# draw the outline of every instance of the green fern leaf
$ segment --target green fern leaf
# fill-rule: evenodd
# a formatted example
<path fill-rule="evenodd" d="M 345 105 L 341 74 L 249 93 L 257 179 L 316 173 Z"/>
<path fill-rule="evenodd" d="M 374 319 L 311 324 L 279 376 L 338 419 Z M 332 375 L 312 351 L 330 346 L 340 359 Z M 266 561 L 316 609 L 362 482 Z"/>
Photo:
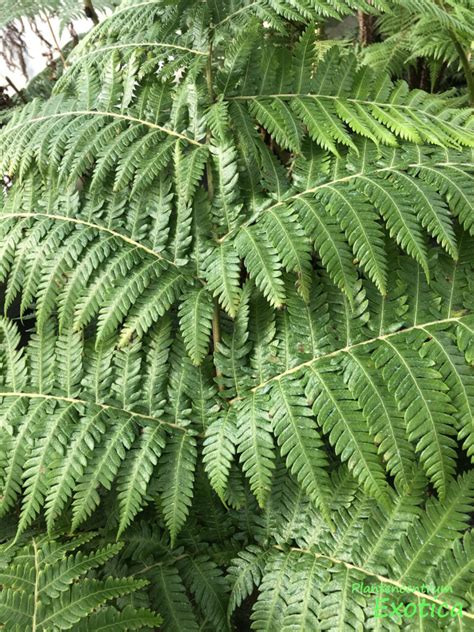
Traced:
<path fill-rule="evenodd" d="M 161 618 L 150 610 L 133 608 L 131 593 L 141 590 L 149 583 L 145 580 L 128 577 L 108 577 L 103 580 L 84 577 L 87 573 L 94 573 L 94 569 L 102 567 L 118 554 L 123 547 L 122 543 L 107 545 L 88 553 L 80 551 L 74 554 L 67 554 L 90 540 L 97 534 L 85 533 L 72 540 L 48 539 L 44 537 L 32 538 L 12 551 L 12 563 L 7 572 L 1 567 L 0 572 L 4 589 L 0 597 L 0 617 L 7 630 L 17 630 L 19 625 L 27 629 L 47 630 L 53 627 L 61 629 L 96 630 L 109 628 L 113 615 L 117 630 L 141 629 L 160 622 Z M 121 603 L 120 609 L 111 605 L 103 606 L 118 599 Z M 7 541 L 7 546 L 12 547 L 12 543 Z"/>
<path fill-rule="evenodd" d="M 294 474 L 304 490 L 320 509 L 326 521 L 331 524 L 330 510 L 329 506 L 330 486 L 329 478 L 327 474 L 327 459 L 322 447 L 322 442 L 315 425 L 311 420 L 312 412 L 304 399 L 300 396 L 296 385 L 289 381 L 282 382 L 278 381 L 271 391 L 272 413 L 272 421 L 282 457 L 286 457 L 286 463 L 289 470 Z"/>
<path fill-rule="evenodd" d="M 209 336 L 211 331 L 214 308 L 212 300 L 210 295 L 205 288 L 192 290 L 188 294 L 184 296 L 181 304 L 179 313 L 181 330 L 186 348 L 191 359 L 194 365 L 199 365 L 205 356 L 209 345 Z"/>
<path fill-rule="evenodd" d="M 298 586 L 298 590 L 293 590 L 287 601 L 287 609 L 285 613 L 281 629 L 285 632 L 291 632 L 302 631 L 312 629 L 318 626 L 318 615 L 320 611 L 321 601 L 321 593 L 320 586 L 325 582 L 324 572 L 321 568 L 316 558 L 311 559 L 308 555 L 307 559 L 302 559 L 297 561 L 293 576 L 295 585 Z M 304 591 L 300 589 L 304 587 Z"/>
<path fill-rule="evenodd" d="M 228 480 L 230 468 L 234 457 L 236 440 L 236 431 L 235 412 L 230 406 L 224 416 L 211 423 L 207 430 L 203 450 L 203 460 L 211 485 L 218 495 L 223 501 Z"/>
<path fill-rule="evenodd" d="M 435 566 L 447 549 L 451 548 L 451 541 L 453 537 L 459 536 L 466 524 L 466 517 L 472 506 L 473 500 L 473 479 L 472 471 L 450 484 L 445 500 L 428 499 L 426 511 L 422 519 L 412 524 L 394 552 L 397 561 L 398 578 L 402 581 L 415 581 L 426 576 L 427 570 Z"/>
<path fill-rule="evenodd" d="M 301 131 L 287 107 L 285 103 L 280 99 L 276 99 L 268 103 L 262 100 L 251 102 L 250 111 L 260 124 L 264 126 L 270 134 L 282 147 L 290 150 L 296 152 L 300 151 L 300 143 Z"/>
<path fill-rule="evenodd" d="M 286 270 L 296 273 L 298 278 L 298 287 L 305 301 L 309 301 L 309 297 L 311 282 L 311 257 L 309 244 L 292 210 L 287 208 L 275 210 L 269 209 L 263 215 L 261 223 L 273 246 L 278 253 Z"/>
<path fill-rule="evenodd" d="M 281 276 L 281 263 L 279 260 L 277 252 L 271 244 L 262 230 L 258 231 L 254 228 L 243 228 L 239 233 L 236 242 L 236 246 L 237 250 L 243 259 L 251 277 L 271 304 L 276 307 L 281 307 L 285 301 L 284 286 Z"/>
<path fill-rule="evenodd" d="M 77 413 L 74 404 L 67 405 L 61 410 L 54 410 L 54 404 L 43 408 L 43 420 L 47 420 L 43 427 L 44 434 L 36 444 L 25 464 L 23 478 L 24 492 L 21 513 L 18 525 L 18 536 L 31 524 L 39 511 L 48 489 L 48 465 L 58 454 L 62 454 L 69 433 L 77 420 Z"/>
<path fill-rule="evenodd" d="M 431 329 L 429 333 L 429 340 L 422 349 L 422 354 L 435 360 L 445 383 L 449 386 L 451 399 L 456 411 L 454 415 L 459 422 L 458 437 L 467 453 L 471 458 L 474 453 L 473 402 L 474 391 L 473 378 L 460 352 L 453 343 L 451 337 L 442 332 Z"/>
<path fill-rule="evenodd" d="M 209 289 L 212 293 L 214 297 L 218 298 L 221 306 L 233 319 L 236 315 L 240 298 L 241 290 L 239 286 L 240 276 L 240 261 L 238 255 L 230 241 L 225 241 L 219 245 L 217 249 L 210 251 L 207 261 L 206 277 Z"/>
<path fill-rule="evenodd" d="M 53 82 L 46 71 L 7 104 L 0 116 L 0 168 L 5 190 L 0 197 L 0 295 L 4 317 L 0 322 L 0 623 L 7 632 L 154 629 L 177 632 L 246 629 L 273 631 L 339 630 L 468 629 L 474 619 L 471 606 L 472 544 L 471 539 L 473 430 L 474 292 L 472 147 L 474 142 L 468 61 L 474 24 L 466 0 L 381 0 L 123 1 L 73 46 L 63 46 Z M 64 26 L 85 10 L 72 0 L 5 0 L 0 15 L 62 16 Z M 382 592 L 398 593 L 406 583 L 418 587 L 410 599 L 417 615 L 377 617 Z M 86 0 L 87 12 L 113 7 L 117 0 Z M 361 46 L 349 33 L 354 16 L 359 19 Z M 425 602 L 440 614 L 438 621 L 420 614 Z M 438 594 L 422 584 L 452 587 Z"/>
<path fill-rule="evenodd" d="M 137 609 L 132 606 L 127 606 L 120 611 L 113 607 L 102 608 L 77 625 L 78 632 L 98 632 L 110 630 L 111 626 L 118 632 L 125 632 L 129 630 L 148 629 L 161 625 L 163 621 L 161 617 L 144 608 Z"/>
<path fill-rule="evenodd" d="M 199 626 L 194 615 L 193 610 L 178 570 L 174 567 L 161 566 L 154 575 L 156 583 L 156 590 L 160 603 L 162 603 L 162 611 L 165 619 L 164 630 L 172 632 L 179 632 L 184 629 L 194 632 L 198 632 Z"/>
<path fill-rule="evenodd" d="M 133 419 L 129 416 L 124 416 L 114 424 L 112 432 L 108 434 L 108 444 L 96 450 L 77 485 L 72 509 L 73 513 L 72 528 L 74 529 L 82 523 L 89 516 L 99 503 L 98 487 L 101 485 L 109 489 L 114 478 L 125 455 L 125 449 L 129 449 L 133 440 Z"/>
<path fill-rule="evenodd" d="M 313 409 L 318 418 L 318 422 L 325 433 L 329 434 L 329 440 L 343 460 L 348 462 L 349 468 L 369 493 L 383 502 L 387 502 L 388 488 L 364 419 L 358 409 L 356 402 L 351 398 L 349 393 L 344 393 L 344 386 L 337 377 L 333 367 L 324 367 L 318 368 L 311 366 L 308 378 L 307 394 L 313 402 Z"/>
<path fill-rule="evenodd" d="M 417 441 L 416 449 L 420 454 L 421 461 L 427 474 L 433 482 L 440 495 L 444 498 L 448 482 L 454 472 L 455 460 L 454 420 L 451 415 L 454 410 L 446 393 L 448 387 L 442 382 L 440 373 L 433 369 L 429 360 L 421 358 L 416 350 L 417 346 L 416 339 L 401 341 L 397 344 L 386 339 L 374 354 L 375 366 L 382 371 L 385 382 L 397 401 L 398 407 L 404 412 L 409 440 Z M 395 378 L 393 371 L 396 365 L 399 373 Z M 403 381 L 399 381 L 399 375 L 403 375 Z"/>
<path fill-rule="evenodd" d="M 337 116 L 333 105 L 327 101 L 320 101 L 309 98 L 297 98 L 293 99 L 291 104 L 296 114 L 300 117 L 307 127 L 309 135 L 315 142 L 335 155 L 339 155 L 337 148 L 338 143 L 354 148 L 354 144 L 342 125 Z"/>
<path fill-rule="evenodd" d="M 229 629 L 226 614 L 226 585 L 222 573 L 216 564 L 206 556 L 195 557 L 186 564 L 182 563 L 183 582 L 187 585 L 206 617 L 217 629 L 225 631 Z"/>
<path fill-rule="evenodd" d="M 141 435 L 135 449 L 130 450 L 122 464 L 121 469 L 118 474 L 117 486 L 120 512 L 120 522 L 117 537 L 127 528 L 142 506 L 147 487 L 165 444 L 163 427 L 158 425 L 154 428 L 147 426 L 141 428 Z"/>
<path fill-rule="evenodd" d="M 143 267 L 136 269 L 126 282 L 122 283 L 120 287 L 116 288 L 113 299 L 109 301 L 102 308 L 98 316 L 97 325 L 97 346 L 109 338 L 128 311 L 149 284 L 160 276 L 161 268 L 155 261 L 145 263 Z"/>
<path fill-rule="evenodd" d="M 285 592 L 290 588 L 290 581 L 293 560 L 291 552 L 282 556 L 275 554 L 270 554 L 265 566 L 265 572 L 260 585 L 260 593 L 252 614 L 252 626 L 254 630 L 269 632 L 272 630 L 281 628 L 287 605 Z"/>
<path fill-rule="evenodd" d="M 189 510 L 193 493 L 194 472 L 196 457 L 196 443 L 194 438 L 187 433 L 181 432 L 168 439 L 166 447 L 160 460 L 158 472 L 159 478 L 159 486 L 161 493 L 161 503 L 165 521 L 170 533 L 171 541 L 173 545 L 179 532 L 185 523 Z"/>
<path fill-rule="evenodd" d="M 318 197 L 325 205 L 329 213 L 338 218 L 340 224 L 344 231 L 357 259 L 370 278 L 376 285 L 382 294 L 386 294 L 387 276 L 387 265 L 384 250 L 384 240 L 382 232 L 376 218 L 367 203 L 358 199 L 354 191 L 345 190 L 341 187 L 333 187 L 329 186 L 323 189 Z"/>
<path fill-rule="evenodd" d="M 257 393 L 253 393 L 240 405 L 236 412 L 237 418 L 237 448 L 244 473 L 248 477 L 252 491 L 255 495 L 260 506 L 263 506 L 270 490 L 271 472 L 274 467 L 273 439 L 270 430 L 270 421 L 265 406 L 265 399 Z"/>
<path fill-rule="evenodd" d="M 310 198 L 301 197 L 297 203 L 302 224 L 308 237 L 314 244 L 323 262 L 335 284 L 345 292 L 350 298 L 352 295 L 352 288 L 356 278 L 352 260 L 352 254 L 347 246 L 342 232 L 336 220 L 329 215 Z"/>
<path fill-rule="evenodd" d="M 406 430 L 402 415 L 398 412 L 395 401 L 391 396 L 371 361 L 361 353 L 354 351 L 348 353 L 345 369 L 344 378 L 351 391 L 358 401 L 369 424 L 370 431 L 378 445 L 379 454 L 382 454 L 387 465 L 387 469 L 394 475 L 396 486 L 403 490 L 408 487 L 412 474 L 412 466 L 414 459 L 414 451 L 406 436 Z"/>
<path fill-rule="evenodd" d="M 352 585 L 362 578 L 360 574 L 347 567 L 340 568 L 332 569 L 331 576 L 327 584 L 324 596 L 321 601 L 319 616 L 324 629 L 337 630 L 355 630 L 363 624 L 364 618 L 364 611 L 366 604 L 365 596 L 352 591 Z"/>
<path fill-rule="evenodd" d="M 250 546 L 239 552 L 238 558 L 233 560 L 233 564 L 228 570 L 232 583 L 232 592 L 230 598 L 228 612 L 229 617 L 235 610 L 253 591 L 254 586 L 259 587 L 263 575 L 266 562 L 269 552 L 254 545 Z"/>
<path fill-rule="evenodd" d="M 406 195 L 400 195 L 386 180 L 382 182 L 375 179 L 363 177 L 361 181 L 361 186 L 371 202 L 376 206 L 386 222 L 391 236 L 395 238 L 402 248 L 419 263 L 429 279 L 429 272 L 426 254 L 426 246 L 416 222 L 416 217 Z"/>
<path fill-rule="evenodd" d="M 89 461 L 95 447 L 100 441 L 101 435 L 106 433 L 106 425 L 109 421 L 106 411 L 99 409 L 82 419 L 73 432 L 65 455 L 61 458 L 54 459 L 51 464 L 50 484 L 45 503 L 45 509 L 48 531 L 51 532 L 54 524 L 63 511 L 67 501 L 71 496 L 77 482 L 84 474 L 85 466 Z"/>

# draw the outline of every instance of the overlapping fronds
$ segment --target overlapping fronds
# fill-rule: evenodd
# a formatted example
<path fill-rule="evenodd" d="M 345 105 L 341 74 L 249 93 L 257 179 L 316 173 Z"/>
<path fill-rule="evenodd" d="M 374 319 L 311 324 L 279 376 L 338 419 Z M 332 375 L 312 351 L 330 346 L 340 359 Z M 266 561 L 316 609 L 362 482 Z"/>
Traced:
<path fill-rule="evenodd" d="M 3 152 L 1 168 L 13 183 L 2 205 L 4 244 L 0 265 L 3 281 L 7 281 L 6 308 L 21 294 L 21 313 L 35 305 L 40 324 L 59 309 L 61 326 L 72 324 L 79 330 L 96 319 L 99 343 L 120 328 L 123 345 L 135 335 L 140 336 L 183 295 L 182 323 L 192 311 L 190 296 L 200 296 L 199 304 L 210 305 L 210 297 L 194 278 L 205 275 L 209 290 L 234 318 L 240 294 L 238 279 L 239 258 L 270 303 L 277 308 L 287 303 L 281 273 L 297 273 L 296 283 L 305 301 L 311 292 L 311 252 L 317 253 L 337 286 L 353 301 L 354 260 L 385 295 L 388 268 L 384 228 L 429 276 L 428 238 L 434 238 L 455 259 L 458 252 L 453 222 L 456 218 L 468 231 L 472 231 L 472 178 L 468 175 L 469 159 L 458 147 L 473 142 L 467 124 L 469 109 L 456 109 L 457 100 L 410 90 L 402 83 L 394 87 L 386 75 L 372 76 L 366 67 L 357 71 L 355 58 L 330 55 L 317 66 L 311 47 L 317 32 L 309 27 L 294 48 L 292 62 L 284 68 L 276 51 L 262 50 L 262 60 L 273 60 L 265 73 L 266 84 L 258 87 L 250 79 L 241 87 L 229 78 L 243 62 L 240 50 L 230 66 L 217 55 L 212 99 L 221 101 L 210 106 L 206 82 L 212 51 L 201 42 L 188 66 L 188 51 L 177 50 L 178 81 L 165 74 L 157 81 L 155 67 L 116 58 L 117 50 L 107 50 L 108 60 L 97 62 L 106 75 L 97 74 L 85 45 L 77 58 L 82 76 L 76 76 L 75 64 L 66 74 L 57 95 L 43 104 L 37 100 L 14 113 L 0 135 Z M 188 342 L 195 333 L 183 332 L 191 358 L 198 364 L 205 352 L 210 327 L 202 327 L 198 341 Z M 177 39 L 176 11 L 159 28 Z M 413 145 L 421 142 L 456 147 L 450 151 Z M 256 130 L 256 125 L 277 145 L 272 152 Z M 213 223 L 217 241 L 210 241 L 202 227 Z M 286 150 L 295 152 L 294 164 L 287 163 Z M 148 31 L 156 23 L 143 16 Z M 259 170 L 264 179 L 254 179 Z"/>
<path fill-rule="evenodd" d="M 0 9 L 0 28 L 4 27 L 10 22 L 24 18 L 41 18 L 45 15 L 54 15 L 60 17 L 63 26 L 74 19 L 78 19 L 91 16 L 91 8 L 87 9 L 88 2 L 77 2 L 77 0 L 4 0 Z M 92 7 L 94 11 L 100 13 L 105 10 L 110 9 L 119 3 L 115 0 L 94 0 Z"/>
<path fill-rule="evenodd" d="M 133 602 L 135 592 L 140 591 L 149 583 L 143 578 L 109 576 L 102 568 L 123 549 L 123 543 L 95 546 L 93 540 L 97 534 L 85 533 L 76 538 L 49 538 L 45 536 L 24 537 L 21 542 L 13 546 L 8 540 L 0 545 L 0 580 L 3 588 L 0 597 L 0 620 L 5 631 L 24 630 L 44 631 L 53 629 L 91 631 L 108 630 L 112 625 L 116 631 L 153 629 L 162 623 L 162 618 L 147 608 L 136 607 Z"/>
<path fill-rule="evenodd" d="M 417 60 L 425 59 L 429 70 L 431 86 L 441 78 L 443 64 L 448 64 L 457 70 L 462 70 L 466 61 L 465 57 L 471 45 L 473 24 L 471 3 L 467 0 L 448 0 L 436 12 L 428 2 L 422 11 L 417 11 L 413 3 L 398 2 L 393 11 L 381 13 L 376 20 L 377 32 L 383 37 L 381 41 L 367 47 L 363 53 L 364 61 L 370 66 L 391 71 L 394 75 L 399 76 L 406 72 L 407 68 L 416 66 Z M 464 70 L 469 72 L 469 61 Z"/>
<path fill-rule="evenodd" d="M 472 316 L 465 314 L 467 303 L 463 292 L 446 294 L 428 289 L 422 272 L 403 256 L 391 290 L 382 298 L 370 281 L 360 285 L 352 307 L 323 271 L 313 281 L 322 294 L 309 306 L 293 288 L 287 308 L 278 320 L 263 298 L 248 307 L 243 299 L 234 325 L 228 323 L 215 354 L 225 390 L 220 392 L 207 363 L 195 369 L 185 349 L 195 338 L 181 340 L 181 315 L 161 318 L 145 337 L 118 349 L 110 338 L 100 344 L 85 342 L 82 335 L 67 328 L 59 334 L 51 322 L 32 336 L 25 353 L 20 346 L 16 327 L 8 319 L 2 322 L 2 364 L 6 370 L 2 386 L 2 425 L 7 457 L 2 476 L 4 513 L 21 497 L 20 533 L 33 522 L 43 504 L 50 529 L 68 507 L 76 528 L 98 507 L 102 489 L 118 489 L 121 532 L 146 502 L 146 489 L 156 469 L 164 516 L 173 538 L 181 530 L 189 511 L 196 460 L 196 439 L 208 425 L 203 458 L 213 487 L 222 499 L 228 498 L 229 471 L 237 458 L 260 505 L 264 505 L 270 489 L 278 451 L 305 493 L 319 506 L 329 523 L 331 489 L 324 437 L 370 496 L 388 504 L 390 490 L 385 473 L 392 475 L 400 492 L 409 486 L 413 465 L 419 461 L 441 498 L 445 497 L 456 470 L 458 441 L 472 457 L 474 438 L 472 419 L 473 378 L 464 355 L 466 333 L 472 330 Z M 458 264 L 434 273 L 456 275 L 464 291 L 472 281 L 472 255 L 472 240 L 466 240 Z M 222 397 L 229 392 L 237 395 L 230 403 Z M 443 309 L 448 298 L 452 302 L 448 313 Z M 192 296 L 195 311 L 199 298 Z"/>
<path fill-rule="evenodd" d="M 468 279 L 472 269 L 469 237 L 456 235 L 456 224 L 472 232 L 472 182 L 467 154 L 457 149 L 429 148 L 426 143 L 456 145 L 472 142 L 465 124 L 470 111 L 451 108 L 448 100 L 392 85 L 387 76 L 371 77 L 366 68 L 356 72 L 355 59 L 330 56 L 315 66 L 311 50 L 317 32 L 308 27 L 292 50 L 291 62 L 281 78 L 279 55 L 263 51 L 272 62 L 262 85 L 226 81 L 252 51 L 230 51 L 229 64 L 201 53 L 175 87 L 168 77 L 150 84 L 151 69 L 118 62 L 110 50 L 110 75 L 99 77 L 87 61 L 89 44 L 83 43 L 81 79 L 72 68 L 58 94 L 42 105 L 38 100 L 15 112 L 2 132 L 3 168 L 14 182 L 3 202 L 1 277 L 6 284 L 4 310 L 19 303 L 20 317 L 34 310 L 37 331 L 30 341 L 28 378 L 14 357 L 4 386 L 7 426 L 14 428 L 4 502 L 8 509 L 22 491 L 24 502 L 20 529 L 31 523 L 45 498 L 50 526 L 72 498 L 72 524 L 77 527 L 99 503 L 98 486 L 110 488 L 117 477 L 123 530 L 142 505 L 148 483 L 165 445 L 165 428 L 182 428 L 163 451 L 161 482 L 168 527 L 176 536 L 189 510 L 196 455 L 193 433 L 202 434 L 207 425 L 218 438 L 232 407 L 237 429 L 226 449 L 210 438 L 206 445 L 207 467 L 218 494 L 225 500 L 231 457 L 236 454 L 262 506 L 270 488 L 277 446 L 291 471 L 329 520 L 327 462 L 322 442 L 325 436 L 367 492 L 385 503 L 387 498 L 386 470 L 403 490 L 413 461 L 418 460 L 442 497 L 456 469 L 456 436 L 472 455 L 471 376 L 462 356 L 466 343 L 456 328 L 470 327 L 465 283 L 450 297 L 440 283 L 450 257 L 457 279 Z M 164 30 L 175 41 L 180 13 L 154 2 L 133 26 L 123 21 L 126 7 L 94 32 L 113 39 L 116 28 Z M 98 415 L 91 428 L 101 449 L 92 449 L 78 470 L 67 432 L 61 440 L 56 433 L 64 424 L 85 426 Z M 38 475 L 51 452 L 71 455 L 57 485 Z M 413 260 L 417 286 L 408 277 L 406 259 L 389 286 L 388 270 L 395 262 L 389 235 Z M 14 449 L 23 432 L 33 434 L 33 421 L 18 415 L 17 406 L 41 428 L 39 445 L 20 455 Z M 6 350 L 18 348 L 10 322 L 4 321 Z M 215 329 L 219 306 L 234 319 Z M 175 340 L 170 357 L 158 347 L 169 337 Z M 419 287 L 431 281 L 433 293 L 422 300 Z M 253 283 L 241 288 L 242 263 Z M 251 171 L 258 168 L 266 175 L 264 181 L 253 182 Z M 27 472 L 26 489 L 18 489 L 17 474 Z M 295 152 L 294 162 L 285 166 L 284 149 Z M 269 134 L 279 151 L 271 150 L 261 134 Z M 438 242 L 446 254 L 429 248 L 429 238 Z M 211 95 L 201 81 L 215 77 Z M 185 37 L 210 38 L 198 29 Z M 324 266 L 314 275 L 314 254 Z M 287 436 L 288 417 L 298 431 Z M 274 97 L 276 82 L 288 82 Z M 217 368 L 217 383 L 213 380 L 211 358 Z M 158 9 L 164 20 L 155 27 Z M 110 406 L 114 423 L 106 421 Z"/>
<path fill-rule="evenodd" d="M 251 545 L 234 559 L 229 571 L 232 584 L 230 612 L 258 587 L 258 594 L 252 616 L 254 630 L 308 630 L 317 629 L 340 630 L 373 629 L 405 630 L 414 623 L 415 613 L 412 606 L 405 608 L 410 602 L 417 604 L 418 619 L 424 626 L 449 617 L 451 623 L 460 621 L 466 630 L 472 626 L 474 615 L 464 589 L 472 576 L 472 561 L 470 537 L 462 534 L 468 522 L 473 503 L 473 476 L 465 475 L 450 483 L 449 496 L 444 502 L 430 498 L 425 502 L 425 483 L 419 472 L 414 472 L 407 494 L 393 495 L 391 509 L 382 509 L 358 492 L 343 473 L 336 477 L 337 499 L 344 499 L 344 508 L 337 513 L 337 529 L 331 533 L 309 504 L 300 503 L 294 488 L 284 489 L 285 483 L 276 486 L 272 517 L 276 524 L 288 526 L 284 541 L 275 530 L 262 546 Z M 443 576 L 437 562 L 442 559 L 456 562 L 455 567 L 443 566 Z M 372 627 L 381 623 L 386 627 Z"/>
<path fill-rule="evenodd" d="M 162 506 L 171 532 L 175 534 L 184 523 L 190 503 L 181 501 L 186 479 L 189 483 L 188 497 L 192 495 L 195 459 L 192 452 L 195 440 L 185 417 L 192 410 L 191 399 L 195 391 L 193 376 L 187 378 L 178 367 L 167 376 L 170 324 L 166 319 L 151 333 L 144 346 L 137 343 L 119 351 L 107 342 L 96 350 L 78 334 L 70 331 L 57 335 L 51 326 L 32 336 L 26 355 L 17 347 L 18 335 L 16 327 L 7 321 L 2 322 L 2 366 L 7 369 L 2 385 L 2 445 L 7 459 L 2 472 L 2 515 L 6 513 L 21 495 L 22 505 L 18 535 L 30 526 L 42 508 L 50 532 L 69 507 L 73 528 L 86 520 L 100 503 L 102 490 L 116 486 L 120 511 L 119 533 L 130 523 L 146 501 L 148 485 L 159 459 L 163 480 Z M 165 406 L 166 398 L 172 401 L 176 395 L 190 411 Z"/>
<path fill-rule="evenodd" d="M 106 572 L 87 567 L 85 582 L 121 583 L 141 589 L 130 605 L 112 590 L 113 604 L 78 612 L 67 624 L 78 630 L 107 629 L 114 617 L 130 617 L 129 626 L 153 627 L 155 603 L 165 631 L 233 629 L 232 612 L 253 609 L 252 628 L 269 631 L 404 629 L 405 621 L 374 618 L 374 597 L 352 590 L 353 582 L 452 585 L 453 594 L 442 597 L 415 590 L 417 601 L 460 603 L 467 610 L 471 544 L 467 517 L 472 508 L 472 475 L 465 472 L 474 456 L 474 293 L 474 186 L 472 172 L 472 114 L 462 90 L 439 94 L 412 89 L 386 72 L 373 71 L 340 45 L 318 54 L 323 19 L 364 12 L 424 11 L 446 29 L 456 29 L 460 16 L 428 0 L 366 1 L 274 0 L 208 2 L 152 0 L 125 3 L 80 42 L 51 98 L 10 111 L 0 131 L 0 163 L 5 189 L 0 202 L 0 512 L 11 548 L 53 546 L 66 528 L 73 543 L 91 529 L 100 531 Z M 82 582 L 57 580 L 53 602 L 36 599 L 43 575 L 20 558 L 22 586 L 6 590 L 8 626 L 15 608 L 27 619 L 51 616 Z M 82 570 L 93 553 L 88 547 L 76 560 Z M 230 601 L 224 573 L 227 566 L 233 585 Z M 115 537 L 127 542 L 120 552 Z"/>

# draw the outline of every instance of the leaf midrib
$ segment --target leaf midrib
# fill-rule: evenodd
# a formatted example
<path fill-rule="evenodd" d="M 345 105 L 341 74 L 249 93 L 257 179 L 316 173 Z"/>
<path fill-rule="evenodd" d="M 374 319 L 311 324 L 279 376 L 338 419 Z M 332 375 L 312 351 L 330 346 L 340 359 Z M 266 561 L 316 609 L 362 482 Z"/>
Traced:
<path fill-rule="evenodd" d="M 370 345 L 379 341 L 383 341 L 399 335 L 403 335 L 412 331 L 444 324 L 454 323 L 461 324 L 463 319 L 468 317 L 468 315 L 461 317 L 453 317 L 424 323 L 415 325 L 393 332 L 382 335 L 343 347 L 328 353 L 317 356 L 305 362 L 299 364 L 289 369 L 262 382 L 251 389 L 252 392 L 262 389 L 277 380 L 311 366 L 314 363 L 335 357 L 341 353 L 348 353 L 354 349 Z"/>

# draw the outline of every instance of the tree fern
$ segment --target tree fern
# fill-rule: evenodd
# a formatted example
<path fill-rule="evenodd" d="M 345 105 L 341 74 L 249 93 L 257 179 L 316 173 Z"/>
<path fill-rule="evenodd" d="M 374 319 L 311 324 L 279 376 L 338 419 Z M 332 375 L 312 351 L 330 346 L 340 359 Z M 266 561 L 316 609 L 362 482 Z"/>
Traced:
<path fill-rule="evenodd" d="M 472 118 L 463 87 L 442 92 L 413 89 L 392 68 L 368 68 L 367 54 L 325 41 L 323 25 L 358 11 L 396 21 L 401 10 L 414 17 L 423 11 L 446 30 L 463 30 L 464 8 L 443 11 L 435 2 L 275 0 L 209 2 L 155 0 L 137 4 L 126 1 L 79 42 L 50 98 L 32 100 L 3 114 L 0 141 L 5 190 L 0 202 L 0 275 L 3 316 L 0 320 L 0 509 L 2 520 L 0 623 L 6 630 L 103 629 L 223 630 L 249 626 L 256 630 L 425 629 L 425 619 L 377 618 L 375 595 L 353 588 L 365 583 L 400 589 L 407 583 L 418 606 L 425 601 L 444 612 L 461 602 L 464 613 L 449 625 L 471 626 L 469 575 L 472 555 L 469 525 L 473 491 L 469 464 L 474 455 L 473 396 L 473 299 Z M 419 587 L 428 582 L 453 589 L 440 596 Z"/>

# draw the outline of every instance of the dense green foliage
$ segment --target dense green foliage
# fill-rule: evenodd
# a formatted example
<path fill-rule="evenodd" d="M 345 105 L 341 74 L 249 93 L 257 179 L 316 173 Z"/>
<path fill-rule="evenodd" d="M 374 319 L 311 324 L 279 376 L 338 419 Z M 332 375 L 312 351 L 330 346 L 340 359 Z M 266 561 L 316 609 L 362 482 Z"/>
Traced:
<path fill-rule="evenodd" d="M 119 4 L 118 0 L 3 0 L 0 9 L 0 29 L 15 20 L 26 18 L 35 18 L 44 19 L 44 16 L 59 16 L 62 25 L 67 24 L 70 20 L 88 17 L 94 20 L 98 14 L 103 11 Z"/>
<path fill-rule="evenodd" d="M 409 70 L 427 71 L 426 83 L 433 87 L 447 79 L 448 84 L 457 70 L 463 70 L 470 75 L 468 55 L 472 40 L 472 34 L 474 29 L 472 0 L 448 0 L 438 5 L 444 9 L 438 12 L 435 6 L 431 11 L 426 4 L 424 9 L 415 13 L 410 9 L 411 3 L 400 3 L 396 10 L 382 14 L 376 19 L 378 33 L 382 36 L 382 40 L 371 45 L 364 51 L 365 63 L 382 69 L 390 69 L 395 75 L 403 75 Z M 474 88 L 471 82 L 470 91 Z M 474 98 L 472 91 L 470 99 Z"/>
<path fill-rule="evenodd" d="M 400 7 L 415 18 L 427 11 L 454 33 L 464 18 L 464 1 L 449 11 L 428 0 L 389 3 L 341 0 L 127 2 L 90 32 L 72 52 L 51 97 L 9 110 L 0 131 L 1 168 L 7 184 L 0 205 L 0 262 L 4 315 L 0 322 L 0 510 L 5 526 L 0 534 L 0 623 L 5 631 L 157 629 L 177 631 L 247 629 L 272 631 L 468 629 L 474 619 L 470 581 L 473 560 L 469 515 L 473 508 L 474 479 L 468 465 L 474 456 L 474 311 L 474 186 L 471 156 L 474 137 L 467 89 L 430 94 L 394 78 L 390 64 L 381 71 L 345 47 L 322 40 L 322 22 L 363 11 L 397 19 Z M 375 597 L 352 590 L 353 583 L 394 586 L 432 584 L 451 588 L 440 595 L 418 590 L 401 598 L 428 602 L 443 612 L 461 606 L 450 618 L 375 618 Z"/>

